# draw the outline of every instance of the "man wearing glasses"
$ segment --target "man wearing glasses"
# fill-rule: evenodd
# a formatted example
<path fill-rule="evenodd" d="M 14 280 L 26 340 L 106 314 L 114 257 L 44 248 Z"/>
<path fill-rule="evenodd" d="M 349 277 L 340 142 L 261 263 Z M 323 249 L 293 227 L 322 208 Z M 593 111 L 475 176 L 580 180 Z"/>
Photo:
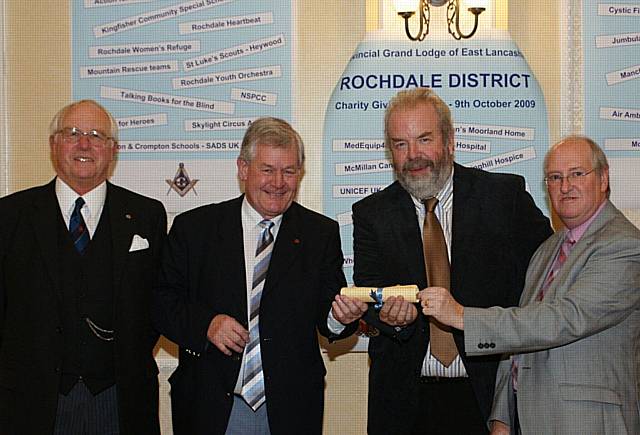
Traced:
<path fill-rule="evenodd" d="M 117 124 L 111 115 L 95 101 L 84 100 L 66 106 L 55 115 L 50 126 L 50 155 L 57 177 L 50 183 L 10 195 L 0 200 L 0 434 L 159 434 L 157 368 L 151 351 L 159 335 L 152 329 L 150 318 L 150 295 L 166 227 L 166 215 L 162 204 L 106 182 L 117 152 Z"/>
<path fill-rule="evenodd" d="M 545 158 L 545 180 L 553 209 L 566 228 L 560 230 L 541 245 L 531 260 L 519 308 L 494 307 L 486 309 L 460 306 L 443 288 L 427 288 L 420 293 L 423 313 L 464 332 L 466 353 L 474 355 L 513 354 L 511 358 L 502 361 L 498 373 L 492 415 L 494 433 L 553 434 L 640 434 L 638 383 L 640 370 L 638 351 L 640 339 L 640 233 L 609 200 L 609 168 L 605 155 L 595 142 L 585 137 L 571 136 L 553 146 Z"/>

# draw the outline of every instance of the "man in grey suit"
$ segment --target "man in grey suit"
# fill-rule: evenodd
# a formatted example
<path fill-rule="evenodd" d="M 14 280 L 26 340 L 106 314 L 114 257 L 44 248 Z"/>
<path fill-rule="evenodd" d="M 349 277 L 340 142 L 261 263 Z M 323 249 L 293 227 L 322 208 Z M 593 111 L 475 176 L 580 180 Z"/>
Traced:
<path fill-rule="evenodd" d="M 494 433 L 553 434 L 640 434 L 638 379 L 640 371 L 638 348 L 640 333 L 640 233 L 609 200 L 609 169 L 605 155 L 595 142 L 585 137 L 571 136 L 553 146 L 545 159 L 545 180 L 553 209 L 566 228 L 558 231 L 537 249 L 529 266 L 519 308 L 492 307 L 485 309 L 460 306 L 445 289 L 433 287 L 419 293 L 424 314 L 465 332 L 465 347 L 468 354 L 479 355 L 510 353 L 512 358 L 501 361 L 491 417 Z"/>

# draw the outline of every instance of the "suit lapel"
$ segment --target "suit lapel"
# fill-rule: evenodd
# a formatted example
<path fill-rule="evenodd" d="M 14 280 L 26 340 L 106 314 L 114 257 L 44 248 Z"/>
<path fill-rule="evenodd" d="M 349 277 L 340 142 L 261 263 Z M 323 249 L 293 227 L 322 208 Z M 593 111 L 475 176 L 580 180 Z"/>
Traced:
<path fill-rule="evenodd" d="M 216 256 L 211 256 L 212 260 L 222 262 L 222 270 L 227 271 L 227 281 L 233 283 L 239 283 L 238 285 L 234 284 L 233 288 L 243 289 L 240 291 L 233 291 L 229 292 L 230 301 L 237 319 L 247 319 L 247 303 L 246 270 L 244 254 L 244 243 L 242 223 L 242 213 L 241 209 L 244 195 L 233 201 L 224 213 L 223 218 L 219 220 L 221 224 L 218 231 L 219 239 L 211 242 L 215 243 L 220 242 L 220 246 L 210 246 L 210 252 L 217 252 L 221 247 L 224 254 L 219 260 Z"/>
<path fill-rule="evenodd" d="M 135 232 L 137 216 L 128 207 L 126 201 L 113 185 L 107 182 L 107 193 L 103 213 L 107 212 L 111 227 L 112 243 L 113 288 L 114 296 L 115 306 L 116 308 L 121 284 L 122 274 L 132 239 Z"/>
<path fill-rule="evenodd" d="M 563 241 L 564 231 L 559 231 L 554 234 L 551 239 L 543 244 L 532 260 L 528 269 L 532 275 L 528 278 L 528 282 L 524 289 L 520 299 L 520 306 L 526 305 L 536 299 L 548 275 L 553 264 L 557 253 Z"/>
<path fill-rule="evenodd" d="M 61 299 L 61 295 L 59 287 L 57 239 L 60 210 L 55 191 L 55 179 L 44 187 L 43 185 L 42 196 L 34 201 L 32 218 L 34 233 L 42 252 L 42 256 L 45 267 L 53 285 L 51 287 L 55 293 L 59 302 Z"/>
<path fill-rule="evenodd" d="M 591 246 L 596 240 L 598 231 L 603 227 L 609 224 L 609 221 L 615 217 L 615 209 L 609 201 L 607 203 L 600 213 L 589 226 L 583 235 L 568 254 L 565 262 L 552 283 L 545 293 L 545 297 L 553 298 L 559 288 L 568 288 L 570 276 L 574 268 L 574 265 L 578 258 L 582 258 L 584 251 L 589 251 Z M 558 236 L 559 240 L 554 245 L 554 250 L 548 253 L 550 260 L 547 264 L 543 278 L 540 283 L 540 288 L 545 280 L 554 261 L 561 244 L 564 240 L 563 235 L 565 234 L 563 230 Z"/>
<path fill-rule="evenodd" d="M 456 267 L 459 262 L 460 255 L 464 255 L 464 250 L 458 249 L 465 245 L 465 240 L 472 240 L 473 236 L 472 232 L 477 231 L 479 226 L 474 223 L 478 221 L 481 211 L 480 207 L 476 204 L 477 200 L 474 190 L 474 182 L 473 175 L 464 167 L 454 163 L 453 199 L 451 235 L 451 290 L 452 294 L 458 294 L 460 289 L 464 288 L 459 281 L 466 271 L 456 271 Z M 466 288 L 473 288 L 473 286 L 466 286 Z"/>
<path fill-rule="evenodd" d="M 583 235 L 580 241 L 585 240 L 591 240 L 594 235 L 602 228 L 609 224 L 609 223 L 619 213 L 617 210 L 609 200 L 606 200 L 606 203 L 600 213 L 589 226 Z M 578 248 L 577 244 L 574 249 Z"/>
<path fill-rule="evenodd" d="M 389 217 L 387 222 L 389 222 L 391 234 L 390 235 L 393 241 L 392 245 L 398 246 L 395 254 L 398 258 L 397 263 L 406 265 L 406 275 L 413 277 L 414 282 L 397 284 L 417 284 L 421 289 L 426 283 L 426 272 L 424 262 L 424 256 L 422 244 L 422 240 L 414 203 L 407 191 L 396 181 L 394 195 L 389 203 L 389 207 L 382 212 Z"/>
<path fill-rule="evenodd" d="M 293 203 L 288 210 L 284 213 L 280 228 L 277 236 L 271 257 L 263 291 L 263 297 L 275 288 L 280 278 L 289 272 L 291 265 L 302 251 L 301 251 L 305 243 L 301 227 L 302 223 L 298 213 L 299 204 Z"/>

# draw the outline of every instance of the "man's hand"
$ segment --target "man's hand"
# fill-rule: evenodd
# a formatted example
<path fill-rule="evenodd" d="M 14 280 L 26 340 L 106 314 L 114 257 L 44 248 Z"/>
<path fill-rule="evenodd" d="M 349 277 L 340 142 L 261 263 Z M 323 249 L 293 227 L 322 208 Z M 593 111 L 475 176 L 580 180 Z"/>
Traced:
<path fill-rule="evenodd" d="M 366 303 L 359 300 L 337 294 L 334 301 L 332 304 L 332 313 L 334 318 L 341 323 L 345 325 L 349 324 L 363 316 L 367 309 L 368 308 Z"/>
<path fill-rule="evenodd" d="M 509 426 L 502 422 L 497 420 L 492 420 L 492 429 L 490 435 L 510 435 L 510 426 Z"/>
<path fill-rule="evenodd" d="M 241 354 L 249 340 L 249 332 L 237 321 L 233 318 L 227 315 L 219 314 L 212 319 L 207 332 L 207 339 L 213 344 L 224 354 L 231 356 L 233 351 Z"/>
<path fill-rule="evenodd" d="M 415 321 L 418 313 L 414 304 L 406 300 L 401 296 L 396 297 L 392 296 L 385 300 L 382 308 L 379 313 L 380 320 L 392 326 L 405 326 Z"/>
<path fill-rule="evenodd" d="M 441 323 L 455 328 L 460 330 L 464 330 L 464 307 L 456 302 L 448 290 L 441 287 L 428 287 L 418 293 L 423 313 L 428 316 L 432 316 Z"/>

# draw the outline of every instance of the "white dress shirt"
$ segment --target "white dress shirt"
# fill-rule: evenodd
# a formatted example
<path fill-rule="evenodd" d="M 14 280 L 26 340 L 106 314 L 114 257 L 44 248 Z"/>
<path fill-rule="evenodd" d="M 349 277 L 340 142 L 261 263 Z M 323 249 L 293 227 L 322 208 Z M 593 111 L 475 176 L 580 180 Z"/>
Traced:
<path fill-rule="evenodd" d="M 247 318 L 249 318 L 250 312 L 250 306 L 253 275 L 256 262 L 255 254 L 262 228 L 259 224 L 264 219 L 249 203 L 245 197 L 243 200 L 241 208 L 241 219 L 243 234 L 244 257 L 245 263 L 246 297 L 246 308 Z M 246 352 L 246 347 L 243 353 L 241 366 L 234 392 L 239 395 L 241 392 L 245 366 Z M 275 244 L 280 225 L 282 221 L 282 214 L 270 220 L 274 223 L 271 229 L 271 233 L 273 236 L 273 244 Z"/>
<path fill-rule="evenodd" d="M 453 168 L 452 173 L 441 190 L 436 196 L 438 203 L 435 210 L 435 213 L 441 225 L 444 235 L 450 263 L 451 255 L 452 221 L 453 211 Z M 430 342 L 427 351 L 423 361 L 421 372 L 421 376 L 454 377 L 466 377 L 468 376 L 460 355 L 455 358 L 449 367 L 446 367 L 431 354 Z M 417 218 L 422 238 L 423 238 L 423 226 L 426 212 L 424 204 L 419 200 L 412 196 L 415 208 Z"/>
<path fill-rule="evenodd" d="M 89 232 L 90 238 L 92 238 L 97 228 L 106 199 L 107 189 L 106 180 L 92 190 L 83 195 L 79 195 L 62 180 L 57 176 L 55 183 L 55 191 L 58 202 L 66 227 L 69 228 L 70 219 L 75 206 L 76 199 L 81 196 L 86 201 L 81 210 L 82 215 Z"/>
<path fill-rule="evenodd" d="M 241 208 L 241 217 L 243 233 L 243 237 L 245 264 L 246 296 L 247 304 L 246 309 L 248 318 L 250 314 L 250 308 L 251 292 L 254 269 L 256 262 L 255 252 L 257 248 L 259 237 L 262 230 L 259 224 L 264 218 L 251 206 L 245 197 L 243 200 Z M 337 335 L 346 327 L 336 320 L 335 321 L 330 308 L 327 323 L 330 331 Z M 244 372 L 245 362 L 245 352 L 243 352 L 241 367 L 234 391 L 236 394 L 240 394 Z M 273 243 L 276 243 L 277 237 L 282 220 L 282 214 L 270 220 L 274 223 L 271 232 L 274 238 Z"/>

